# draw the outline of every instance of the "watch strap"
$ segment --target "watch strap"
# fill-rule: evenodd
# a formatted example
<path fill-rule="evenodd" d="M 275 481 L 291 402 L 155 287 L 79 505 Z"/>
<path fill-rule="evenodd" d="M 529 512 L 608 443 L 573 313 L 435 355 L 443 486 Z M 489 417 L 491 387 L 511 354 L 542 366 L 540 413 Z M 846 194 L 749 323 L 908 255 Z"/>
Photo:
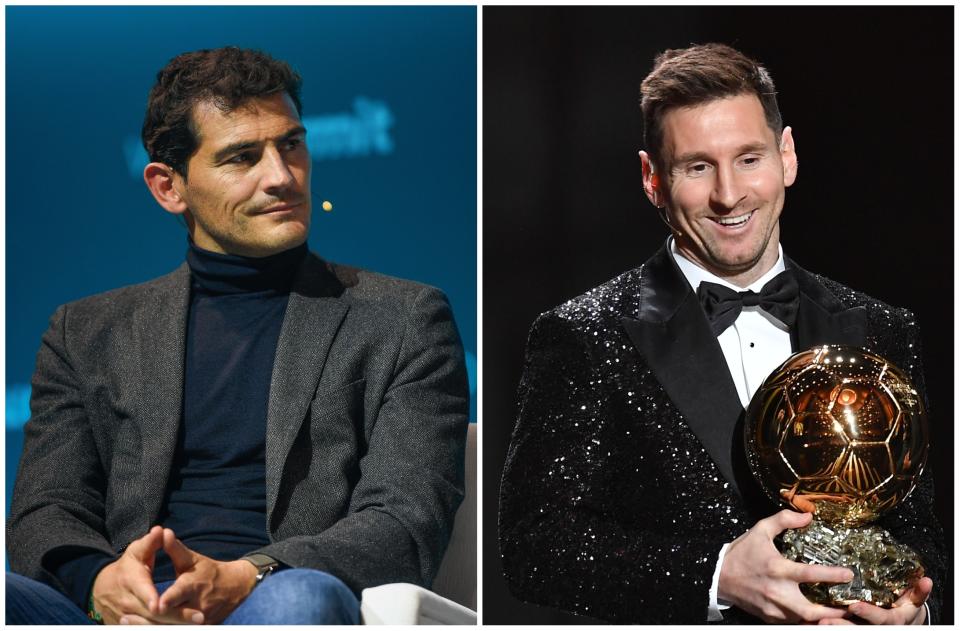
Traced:
<path fill-rule="evenodd" d="M 257 570 L 256 585 L 260 584 L 264 578 L 276 570 L 280 564 L 276 559 L 264 554 L 255 553 L 241 557 L 255 566 Z"/>

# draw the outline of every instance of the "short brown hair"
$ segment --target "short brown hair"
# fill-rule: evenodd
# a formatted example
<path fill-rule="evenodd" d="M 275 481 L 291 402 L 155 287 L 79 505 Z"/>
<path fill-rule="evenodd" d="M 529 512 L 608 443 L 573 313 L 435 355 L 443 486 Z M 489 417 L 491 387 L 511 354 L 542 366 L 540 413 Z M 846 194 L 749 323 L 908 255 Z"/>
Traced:
<path fill-rule="evenodd" d="M 782 119 L 777 103 L 774 83 L 769 73 L 762 65 L 729 46 L 715 42 L 686 48 L 665 50 L 655 58 L 653 69 L 641 84 L 641 104 L 644 126 L 644 140 L 649 153 L 660 168 L 666 167 L 662 154 L 663 131 L 662 118 L 672 108 L 696 106 L 718 99 L 745 94 L 755 94 L 763 107 L 767 124 L 779 142 L 783 127 Z"/>
<path fill-rule="evenodd" d="M 200 142 L 192 115 L 194 106 L 199 102 L 210 100 L 224 112 L 232 111 L 250 99 L 286 92 L 294 103 L 298 113 L 302 116 L 300 97 L 301 77 L 285 62 L 275 59 L 260 51 L 233 47 L 207 49 L 181 54 L 169 61 L 157 74 L 157 80 L 150 92 L 141 134 L 142 141 L 151 161 L 167 164 L 183 177 L 187 176 L 187 164 Z"/>

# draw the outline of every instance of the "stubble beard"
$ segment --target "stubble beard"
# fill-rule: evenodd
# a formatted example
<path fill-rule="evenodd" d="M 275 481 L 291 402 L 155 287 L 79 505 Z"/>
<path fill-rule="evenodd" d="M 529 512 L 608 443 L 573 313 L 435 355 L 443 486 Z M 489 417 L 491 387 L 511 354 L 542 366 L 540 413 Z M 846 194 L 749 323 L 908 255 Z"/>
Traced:
<path fill-rule="evenodd" d="M 750 248 L 746 253 L 740 247 L 731 252 L 725 252 L 716 241 L 704 239 L 702 244 L 703 252 L 698 252 L 694 249 L 703 267 L 720 278 L 731 279 L 740 277 L 747 279 L 747 285 L 767 271 L 760 268 L 774 238 L 777 232 L 776 228 L 779 223 L 775 221 L 773 225 L 765 228 L 760 238 Z"/>

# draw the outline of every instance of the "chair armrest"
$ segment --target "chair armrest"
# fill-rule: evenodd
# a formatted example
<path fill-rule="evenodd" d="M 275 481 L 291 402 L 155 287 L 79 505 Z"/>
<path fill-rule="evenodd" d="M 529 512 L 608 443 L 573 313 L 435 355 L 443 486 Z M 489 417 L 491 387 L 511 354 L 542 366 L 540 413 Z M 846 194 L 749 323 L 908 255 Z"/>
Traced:
<path fill-rule="evenodd" d="M 411 625 L 420 624 L 475 625 L 477 620 L 476 612 L 416 585 L 404 583 L 395 583 L 364 589 L 361 595 L 361 622 L 368 625 L 381 624 Z"/>

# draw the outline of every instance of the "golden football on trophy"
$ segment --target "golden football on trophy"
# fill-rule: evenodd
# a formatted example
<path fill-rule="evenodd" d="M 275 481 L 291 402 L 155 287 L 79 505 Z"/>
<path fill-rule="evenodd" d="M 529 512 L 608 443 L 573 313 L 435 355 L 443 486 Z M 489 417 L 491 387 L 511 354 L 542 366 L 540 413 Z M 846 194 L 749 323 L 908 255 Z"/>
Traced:
<path fill-rule="evenodd" d="M 881 357 L 854 347 L 822 346 L 793 355 L 764 382 L 752 400 L 747 413 L 745 440 L 748 460 L 756 478 L 775 502 L 784 502 L 801 512 L 813 512 L 823 520 L 848 527 L 867 524 L 911 493 L 927 459 L 929 436 L 922 400 L 903 371 Z"/>
<path fill-rule="evenodd" d="M 859 599 L 889 606 L 895 599 L 895 593 L 924 574 L 914 551 L 895 543 L 887 532 L 877 527 L 862 527 L 899 503 L 913 490 L 928 458 L 929 433 L 922 398 L 903 371 L 880 356 L 856 347 L 820 346 L 793 355 L 767 378 L 752 398 L 745 421 L 745 451 L 752 472 L 770 498 L 800 511 L 814 513 L 815 521 L 807 528 L 785 534 L 783 555 L 794 560 L 852 567 L 855 574 L 854 586 L 821 586 L 804 592 L 819 602 L 844 605 Z"/>

